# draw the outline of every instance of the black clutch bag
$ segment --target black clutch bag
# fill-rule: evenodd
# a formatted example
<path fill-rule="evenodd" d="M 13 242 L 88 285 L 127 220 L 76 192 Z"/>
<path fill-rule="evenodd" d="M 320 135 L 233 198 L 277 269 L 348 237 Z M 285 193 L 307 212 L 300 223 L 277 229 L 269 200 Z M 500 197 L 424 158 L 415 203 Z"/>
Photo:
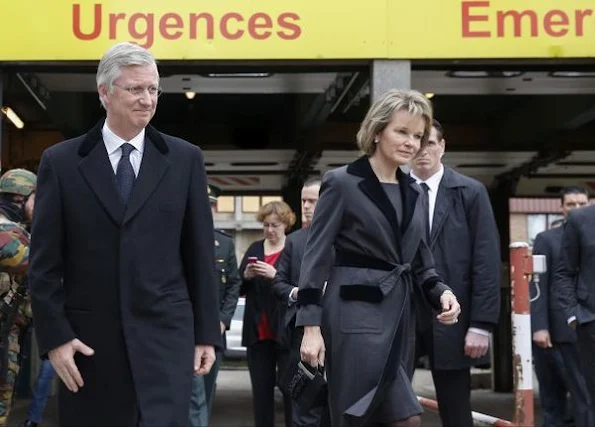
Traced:
<path fill-rule="evenodd" d="M 320 366 L 315 368 L 302 361 L 297 361 L 297 363 L 293 363 L 290 368 L 285 374 L 280 385 L 283 391 L 290 396 L 302 409 L 306 411 L 313 408 L 326 405 L 328 390 L 327 382 L 324 376 L 324 368 Z"/>

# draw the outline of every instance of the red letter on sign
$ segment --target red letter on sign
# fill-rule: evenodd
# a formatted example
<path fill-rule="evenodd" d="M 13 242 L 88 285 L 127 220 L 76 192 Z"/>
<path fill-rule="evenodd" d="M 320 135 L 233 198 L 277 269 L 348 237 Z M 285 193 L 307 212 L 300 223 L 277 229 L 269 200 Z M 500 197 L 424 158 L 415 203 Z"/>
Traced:
<path fill-rule="evenodd" d="M 545 15 L 544 20 L 544 28 L 547 34 L 553 37 L 561 37 L 567 35 L 569 31 L 568 28 L 564 28 L 569 25 L 569 20 L 568 16 L 564 11 L 560 10 L 551 10 Z M 562 26 L 563 28 L 553 28 L 557 26 Z"/>
<path fill-rule="evenodd" d="M 223 36 L 227 39 L 232 40 L 236 40 L 242 37 L 244 30 L 238 28 L 235 33 L 231 33 L 228 26 L 229 20 L 234 19 L 238 22 L 243 22 L 244 18 L 240 14 L 233 12 L 229 12 L 222 16 L 220 23 L 220 31 Z"/>
<path fill-rule="evenodd" d="M 85 34 L 81 31 L 81 27 L 80 4 L 73 4 L 73 32 L 76 37 L 81 40 L 91 40 L 95 39 L 99 36 L 101 32 L 102 22 L 101 16 L 102 10 L 102 4 L 94 4 L 94 22 L 93 31 L 89 34 Z"/>
<path fill-rule="evenodd" d="M 487 15 L 471 15 L 470 9 L 474 7 L 490 7 L 490 1 L 462 1 L 462 37 L 466 38 L 481 37 L 490 37 L 491 33 L 488 31 L 471 31 L 470 26 L 471 22 L 476 21 L 484 22 L 489 20 Z"/>

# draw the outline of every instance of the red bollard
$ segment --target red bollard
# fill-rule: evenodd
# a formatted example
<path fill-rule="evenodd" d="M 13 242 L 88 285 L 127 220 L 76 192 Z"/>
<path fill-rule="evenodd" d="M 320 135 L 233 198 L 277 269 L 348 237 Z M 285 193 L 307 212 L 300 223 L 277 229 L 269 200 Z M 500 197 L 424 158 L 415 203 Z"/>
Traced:
<path fill-rule="evenodd" d="M 532 339 L 530 311 L 529 277 L 533 272 L 533 259 L 528 254 L 529 245 L 524 242 L 515 242 L 510 245 L 510 260 L 512 316 L 513 362 L 515 397 L 515 407 L 513 425 L 520 427 L 534 427 L 533 380 L 532 353 Z"/>

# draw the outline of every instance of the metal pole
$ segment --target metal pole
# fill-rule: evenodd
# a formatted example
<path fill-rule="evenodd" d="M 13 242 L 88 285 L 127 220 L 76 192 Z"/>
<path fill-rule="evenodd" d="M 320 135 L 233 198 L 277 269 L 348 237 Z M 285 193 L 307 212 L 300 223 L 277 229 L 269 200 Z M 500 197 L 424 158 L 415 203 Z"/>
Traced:
<path fill-rule="evenodd" d="M 515 408 L 513 422 L 515 426 L 530 427 L 534 426 L 533 385 L 532 352 L 532 341 L 530 311 L 529 276 L 532 272 L 532 259 L 528 254 L 529 245 L 524 242 L 515 242 L 510 245 L 510 259 L 512 310 L 512 329 L 513 363 L 515 398 Z"/>
<path fill-rule="evenodd" d="M 506 420 L 501 419 L 485 414 L 473 411 L 472 412 L 472 416 L 473 422 L 475 427 L 515 427 L 512 423 Z M 418 396 L 418 400 L 423 407 L 437 412 L 439 411 L 438 403 L 434 400 Z"/>

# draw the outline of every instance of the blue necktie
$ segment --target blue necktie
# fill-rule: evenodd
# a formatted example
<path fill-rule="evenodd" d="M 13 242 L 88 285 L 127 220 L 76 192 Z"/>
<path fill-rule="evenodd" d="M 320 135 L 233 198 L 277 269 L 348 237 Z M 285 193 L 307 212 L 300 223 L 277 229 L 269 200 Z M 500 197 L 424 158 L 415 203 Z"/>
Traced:
<path fill-rule="evenodd" d="M 130 159 L 130 153 L 136 148 L 128 143 L 121 144 L 122 155 L 117 167 L 116 176 L 120 194 L 126 206 L 133 188 L 136 177 Z"/>

